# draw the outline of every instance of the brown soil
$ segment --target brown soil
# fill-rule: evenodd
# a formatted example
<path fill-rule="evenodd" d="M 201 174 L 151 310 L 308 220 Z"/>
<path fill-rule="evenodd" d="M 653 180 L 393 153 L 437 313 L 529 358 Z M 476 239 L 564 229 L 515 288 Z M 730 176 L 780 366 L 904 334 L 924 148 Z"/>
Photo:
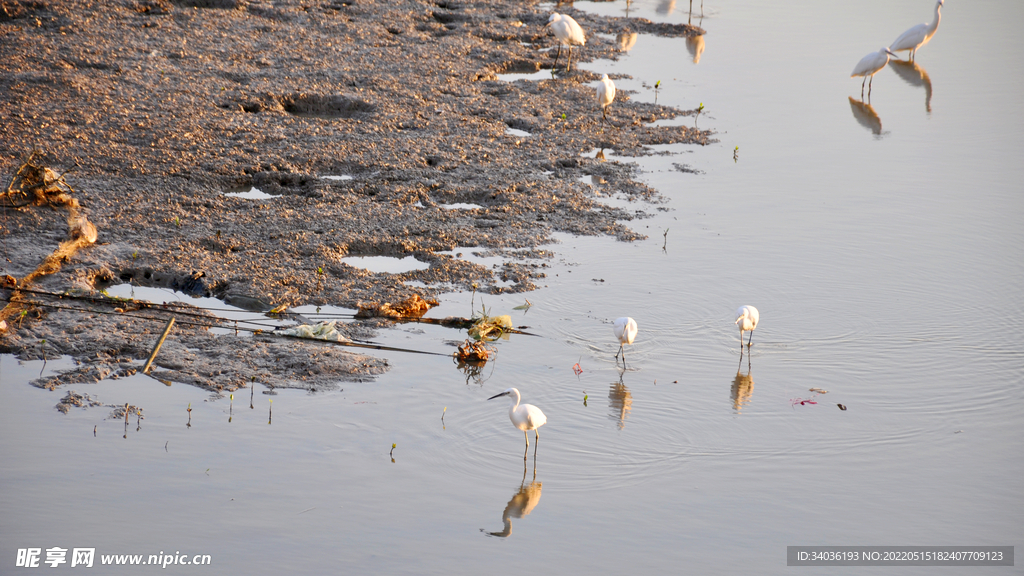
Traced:
<path fill-rule="evenodd" d="M 481 290 L 532 291 L 543 278 L 550 252 L 539 248 L 556 231 L 640 239 L 627 223 L 643 214 L 605 207 L 580 177 L 598 175 L 608 188 L 658 204 L 657 192 L 635 180 L 635 167 L 593 158 L 595 148 L 642 155 L 644 145 L 681 142 L 707 144 L 711 133 L 683 127 L 652 127 L 651 121 L 694 113 L 632 100 L 620 91 L 604 123 L 591 86 L 596 74 L 576 69 L 539 82 L 497 80 L 496 73 L 550 68 L 555 53 L 537 51 L 556 42 L 544 25 L 550 13 L 527 1 L 323 0 L 0 0 L 0 174 L 11 177 L 33 149 L 41 150 L 40 161 L 65 176 L 87 218 L 98 228 L 98 242 L 64 259 L 60 271 L 35 279 L 35 289 L 92 291 L 117 282 L 184 288 L 194 293 L 274 305 L 329 304 L 354 307 L 360 302 L 398 302 L 417 292 L 426 298 L 477 284 Z M 199 326 L 177 326 L 156 361 L 163 377 L 214 389 L 234 389 L 255 379 L 274 385 L 314 388 L 382 372 L 388 362 L 327 345 L 266 338 L 213 337 Z M 139 367 L 161 331 L 164 322 L 110 315 L 113 305 L 90 304 L 91 313 L 29 306 L 0 333 L 0 350 L 27 358 L 71 354 L 83 368 L 40 385 L 89 381 Z M 68 238 L 67 213 L 32 205 L 2 212 L 3 273 L 23 280 Z M 615 35 L 627 31 L 676 36 L 702 33 L 697 27 L 593 16 L 559 7 L 576 18 L 589 35 L 581 59 L 616 58 Z M 347 255 L 413 256 L 431 267 L 402 274 L 375 274 L 340 262 Z M 439 253 L 462 247 L 483 247 L 506 257 L 506 265 L 496 271 Z M 265 202 L 226 197 L 223 192 L 253 186 L 280 197 Z M 484 208 L 450 211 L 440 205 L 471 202 Z M 509 127 L 531 132 L 529 138 L 506 135 Z M 428 285 L 414 290 L 404 283 L 415 280 Z M 371 328 L 354 326 L 349 329 L 366 336 Z M 324 179 L 331 175 L 352 175 L 349 180 Z"/>

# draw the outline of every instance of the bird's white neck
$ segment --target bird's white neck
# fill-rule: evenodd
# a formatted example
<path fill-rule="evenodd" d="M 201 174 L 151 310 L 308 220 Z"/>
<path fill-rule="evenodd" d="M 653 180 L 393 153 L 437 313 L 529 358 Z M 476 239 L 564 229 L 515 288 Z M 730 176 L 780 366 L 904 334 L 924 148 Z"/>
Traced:
<path fill-rule="evenodd" d="M 929 27 L 929 36 L 933 34 L 939 25 L 941 18 L 941 11 L 942 3 L 940 2 L 936 4 L 935 13 L 935 17 L 933 21 Z"/>
<path fill-rule="evenodd" d="M 519 405 L 521 400 L 521 396 L 517 391 L 513 391 L 510 395 L 512 402 L 509 409 L 510 415 L 514 412 Z"/>

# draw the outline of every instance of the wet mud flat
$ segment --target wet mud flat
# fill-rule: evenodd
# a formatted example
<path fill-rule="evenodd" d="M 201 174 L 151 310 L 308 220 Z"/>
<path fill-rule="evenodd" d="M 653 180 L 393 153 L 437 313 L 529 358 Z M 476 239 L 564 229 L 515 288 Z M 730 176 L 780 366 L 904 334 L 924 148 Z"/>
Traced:
<path fill-rule="evenodd" d="M 604 123 L 592 86 L 600 75 L 574 68 L 542 81 L 498 81 L 497 74 L 551 68 L 556 40 L 544 26 L 552 8 L 521 2 L 310 0 L 81 1 L 3 0 L 0 4 L 0 173 L 5 187 L 30 152 L 69 183 L 81 210 L 98 231 L 96 242 L 62 258 L 57 269 L 22 283 L 69 235 L 66 214 L 46 204 L 4 209 L 2 216 L 3 296 L 23 299 L 6 313 L 0 349 L 26 359 L 72 355 L 81 368 L 40 386 L 92 381 L 138 368 L 162 329 L 164 322 L 120 315 L 118 302 L 91 300 L 79 309 L 36 306 L 14 286 L 53 293 L 90 294 L 116 283 L 169 287 L 261 307 L 324 304 L 351 307 L 472 288 L 484 291 L 529 291 L 544 283 L 552 232 L 611 235 L 627 242 L 643 238 L 629 226 L 645 212 L 608 207 L 582 177 L 595 175 L 605 191 L 645 200 L 647 209 L 658 210 L 659 194 L 637 180 L 636 167 L 593 157 L 599 148 L 639 156 L 649 144 L 711 142 L 712 133 L 680 126 L 654 127 L 652 121 L 695 113 L 632 100 L 620 91 Z M 166 379 L 230 391 L 254 381 L 311 389 L 386 371 L 387 361 L 325 345 L 262 337 L 214 336 L 198 325 L 177 327 L 155 363 Z M 563 6 L 588 31 L 582 61 L 618 57 L 615 36 L 629 31 L 682 37 L 700 33 L 698 28 L 633 19 L 592 17 Z M 343 263 L 345 256 L 411 256 L 430 267 L 399 274 L 375 273 Z M 474 247 L 505 258 L 501 269 L 491 269 L 444 253 Z M 387 321 L 370 320 L 345 329 L 368 338 Z M 223 193 L 253 187 L 276 197 L 255 201 Z M 450 204 L 472 204 L 480 208 L 446 209 Z"/>

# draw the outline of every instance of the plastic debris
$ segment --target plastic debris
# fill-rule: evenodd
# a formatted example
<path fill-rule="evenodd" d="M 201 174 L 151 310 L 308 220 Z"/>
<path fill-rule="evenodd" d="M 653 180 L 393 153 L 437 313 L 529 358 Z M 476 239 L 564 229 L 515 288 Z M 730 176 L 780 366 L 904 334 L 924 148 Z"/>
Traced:
<path fill-rule="evenodd" d="M 337 321 L 334 320 L 310 325 L 305 324 L 282 330 L 281 334 L 303 338 L 342 342 L 350 342 L 352 341 L 339 333 L 336 328 Z"/>

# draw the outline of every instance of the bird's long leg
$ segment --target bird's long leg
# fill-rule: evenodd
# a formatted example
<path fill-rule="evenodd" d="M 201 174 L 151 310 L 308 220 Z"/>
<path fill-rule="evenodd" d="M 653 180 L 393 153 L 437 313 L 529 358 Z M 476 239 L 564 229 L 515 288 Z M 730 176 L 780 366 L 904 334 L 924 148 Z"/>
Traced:
<path fill-rule="evenodd" d="M 528 449 L 529 445 L 528 436 L 528 432 L 524 430 L 524 435 L 526 442 L 526 448 L 524 451 L 524 463 L 527 459 Z"/>
<path fill-rule="evenodd" d="M 751 344 L 752 340 L 752 336 L 753 330 L 751 330 L 750 332 L 749 330 L 748 342 L 747 346 L 749 347 Z"/>
<path fill-rule="evenodd" d="M 557 67 L 557 63 L 560 56 L 561 43 L 559 43 L 558 46 L 556 53 L 556 59 L 553 65 L 552 70 L 556 69 Z"/>
<path fill-rule="evenodd" d="M 566 70 L 567 74 L 570 70 L 571 66 L 571 59 L 572 53 L 571 44 L 569 44 L 567 48 L 568 50 L 568 57 Z"/>
<path fill-rule="evenodd" d="M 624 358 L 623 344 L 620 344 L 620 348 L 616 355 L 615 354 L 616 361 L 618 361 L 618 357 L 620 353 L 622 353 Z"/>
<path fill-rule="evenodd" d="M 861 100 L 863 103 L 864 97 L 864 86 L 867 79 L 866 76 L 863 81 L 862 79 L 862 85 Z"/>
<path fill-rule="evenodd" d="M 539 445 L 539 429 L 535 429 L 535 452 L 534 457 L 535 455 L 535 462 L 536 460 L 536 456 L 537 448 Z"/>

